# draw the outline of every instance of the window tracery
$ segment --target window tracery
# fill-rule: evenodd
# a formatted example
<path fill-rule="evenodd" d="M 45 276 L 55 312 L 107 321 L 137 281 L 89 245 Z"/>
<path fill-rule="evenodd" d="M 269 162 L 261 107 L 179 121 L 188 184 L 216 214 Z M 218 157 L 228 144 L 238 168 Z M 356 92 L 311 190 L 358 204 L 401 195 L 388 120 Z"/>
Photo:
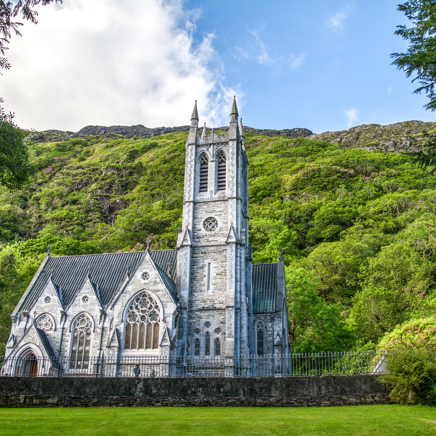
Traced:
<path fill-rule="evenodd" d="M 125 344 L 124 349 L 129 350 L 154 350 L 158 349 L 160 321 L 161 319 L 159 306 L 156 300 L 149 293 L 144 291 L 135 298 L 130 305 L 126 318 Z"/>
<path fill-rule="evenodd" d="M 194 341 L 194 356 L 200 356 L 200 339 L 196 338 Z"/>
<path fill-rule="evenodd" d="M 265 327 L 263 322 L 261 321 L 257 321 L 255 331 L 256 329 L 256 345 L 257 355 L 261 356 L 264 355 L 264 345 Z"/>
<path fill-rule="evenodd" d="M 218 227 L 218 221 L 213 217 L 209 217 L 205 219 L 203 223 L 203 227 L 207 232 L 211 232 L 215 231 Z"/>
<path fill-rule="evenodd" d="M 35 323 L 36 327 L 47 332 L 55 330 L 54 329 L 54 325 L 53 321 L 49 315 L 45 314 L 44 314 L 40 316 L 39 316 Z"/>
<path fill-rule="evenodd" d="M 70 369 L 87 369 L 89 364 L 90 348 L 92 329 L 92 322 L 87 314 L 81 314 L 75 319 L 72 331 L 72 344 L 70 364 Z"/>

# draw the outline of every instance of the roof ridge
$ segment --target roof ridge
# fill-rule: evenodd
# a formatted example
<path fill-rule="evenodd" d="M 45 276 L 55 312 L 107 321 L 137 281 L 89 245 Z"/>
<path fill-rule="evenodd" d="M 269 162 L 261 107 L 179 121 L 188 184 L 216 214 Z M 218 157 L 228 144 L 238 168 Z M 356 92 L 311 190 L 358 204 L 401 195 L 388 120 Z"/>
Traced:
<path fill-rule="evenodd" d="M 53 259 L 56 258 L 71 258 L 78 257 L 93 256 L 114 255 L 129 254 L 142 253 L 146 253 L 146 249 L 142 251 L 124 252 L 117 253 L 119 252 L 111 253 L 95 253 L 78 255 L 74 255 L 56 256 L 49 256 Z M 156 252 L 169 251 L 173 251 L 178 250 L 175 248 L 173 249 L 154 250 L 150 250 L 151 253 Z"/>

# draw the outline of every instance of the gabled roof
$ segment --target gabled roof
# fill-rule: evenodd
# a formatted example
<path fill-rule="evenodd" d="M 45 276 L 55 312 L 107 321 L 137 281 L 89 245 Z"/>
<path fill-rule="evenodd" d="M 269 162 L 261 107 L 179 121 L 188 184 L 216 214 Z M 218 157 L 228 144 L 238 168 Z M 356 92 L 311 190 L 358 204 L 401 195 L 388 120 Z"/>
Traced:
<path fill-rule="evenodd" d="M 274 312 L 276 308 L 277 290 L 277 281 L 278 263 L 273 263 L 269 264 L 253 264 L 252 273 L 253 304 L 253 309 L 255 313 L 266 312 Z"/>
<path fill-rule="evenodd" d="M 50 257 L 21 305 L 19 311 L 29 310 L 38 298 L 45 287 L 50 277 L 55 285 L 59 288 L 63 303 L 66 308 L 70 305 L 81 288 L 88 275 L 92 283 L 97 286 L 102 306 L 105 307 L 120 288 L 126 277 L 127 265 L 130 275 L 136 271 L 145 256 L 146 252 L 134 252 L 130 253 L 119 253 L 56 257 Z M 168 262 L 172 264 L 171 268 L 175 273 L 177 266 L 177 250 L 161 250 L 149 252 L 152 259 L 162 270 L 167 270 Z"/>
<path fill-rule="evenodd" d="M 35 327 L 36 330 L 43 346 L 52 364 L 55 368 L 59 368 L 59 364 L 56 357 L 55 353 L 50 343 L 44 330 Z"/>

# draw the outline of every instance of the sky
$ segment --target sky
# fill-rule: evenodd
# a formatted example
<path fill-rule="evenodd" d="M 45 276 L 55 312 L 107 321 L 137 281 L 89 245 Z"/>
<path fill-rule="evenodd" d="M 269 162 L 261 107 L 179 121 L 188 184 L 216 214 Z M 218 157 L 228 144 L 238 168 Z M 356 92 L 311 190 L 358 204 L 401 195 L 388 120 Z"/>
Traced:
<path fill-rule="evenodd" d="M 417 86 L 391 63 L 390 53 L 406 51 L 407 43 L 394 33 L 397 25 L 409 23 L 397 8 L 398 0 L 304 0 L 122 0 L 64 0 L 62 6 L 39 7 L 38 25 L 26 22 L 22 29 L 22 37 L 13 37 L 7 55 L 13 67 L 0 77 L 0 95 L 5 99 L 4 108 L 16 114 L 15 122 L 23 128 L 39 130 L 54 129 L 76 131 L 87 125 L 144 125 L 148 127 L 188 125 L 194 101 L 198 101 L 200 121 L 216 127 L 228 124 L 232 98 L 235 94 L 244 125 L 264 129 L 307 128 L 317 133 L 347 129 L 360 124 L 389 124 L 409 120 L 436 121 L 436 114 L 422 108 L 428 101 L 427 96 L 412 93 Z"/>

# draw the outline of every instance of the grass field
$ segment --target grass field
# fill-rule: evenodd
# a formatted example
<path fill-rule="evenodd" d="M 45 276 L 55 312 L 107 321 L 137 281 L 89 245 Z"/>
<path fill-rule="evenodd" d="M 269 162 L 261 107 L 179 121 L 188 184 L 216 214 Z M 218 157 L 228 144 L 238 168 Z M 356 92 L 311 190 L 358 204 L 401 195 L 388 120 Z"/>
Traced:
<path fill-rule="evenodd" d="M 359 406 L 314 408 L 78 408 L 0 409 L 0 432 L 1 436 L 12 435 L 81 435 L 85 436 L 100 435 L 200 435 L 204 436 L 223 435 L 356 435 L 436 435 L 436 408 L 415 406 L 385 405 Z"/>

